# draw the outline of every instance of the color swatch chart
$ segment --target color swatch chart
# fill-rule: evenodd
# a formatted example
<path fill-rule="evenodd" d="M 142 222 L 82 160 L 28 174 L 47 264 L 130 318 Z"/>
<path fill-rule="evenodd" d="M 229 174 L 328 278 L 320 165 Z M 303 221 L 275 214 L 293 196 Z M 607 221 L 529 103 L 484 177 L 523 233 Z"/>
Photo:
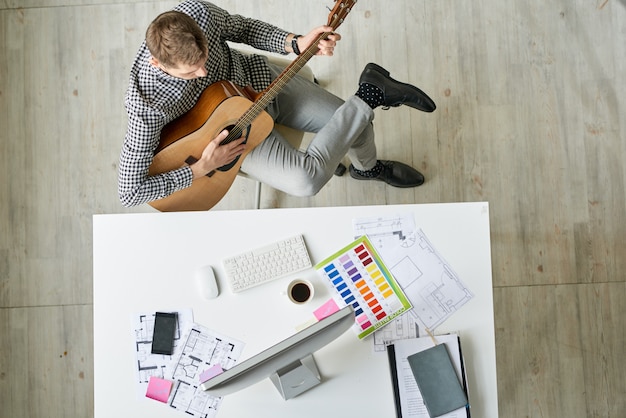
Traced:
<path fill-rule="evenodd" d="M 363 236 L 328 258 L 315 266 L 318 273 L 327 279 L 345 306 L 352 305 L 355 312 L 355 319 L 359 338 L 363 338 L 385 325 L 413 307 L 402 290 L 384 264 L 367 236 Z"/>

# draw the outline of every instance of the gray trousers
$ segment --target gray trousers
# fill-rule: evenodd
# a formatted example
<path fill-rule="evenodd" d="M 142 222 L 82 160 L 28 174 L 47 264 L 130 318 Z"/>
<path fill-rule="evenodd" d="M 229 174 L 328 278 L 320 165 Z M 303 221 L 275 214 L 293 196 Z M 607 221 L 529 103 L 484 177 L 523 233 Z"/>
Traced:
<path fill-rule="evenodd" d="M 240 170 L 274 188 L 295 196 L 313 196 L 329 181 L 342 159 L 346 154 L 357 169 L 364 170 L 373 168 L 376 163 L 376 151 L 372 121 L 375 113 L 369 106 L 356 96 L 352 96 L 345 102 L 314 83 L 300 76 L 295 76 L 286 85 L 266 110 L 277 123 L 303 131 L 316 133 L 306 151 L 296 150 L 275 130 L 244 159 Z M 281 67 L 269 64 L 275 78 L 282 70 Z"/>

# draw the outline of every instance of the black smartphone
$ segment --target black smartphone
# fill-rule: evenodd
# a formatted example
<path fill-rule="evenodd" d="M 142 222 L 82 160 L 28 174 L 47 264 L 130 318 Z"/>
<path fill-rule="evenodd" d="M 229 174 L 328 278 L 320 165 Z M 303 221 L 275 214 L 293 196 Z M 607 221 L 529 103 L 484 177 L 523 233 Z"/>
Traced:
<path fill-rule="evenodd" d="M 172 355 L 177 319 L 177 313 L 171 313 L 157 312 L 155 316 L 154 329 L 152 343 L 152 348 L 151 352 L 154 354 L 168 355 Z"/>

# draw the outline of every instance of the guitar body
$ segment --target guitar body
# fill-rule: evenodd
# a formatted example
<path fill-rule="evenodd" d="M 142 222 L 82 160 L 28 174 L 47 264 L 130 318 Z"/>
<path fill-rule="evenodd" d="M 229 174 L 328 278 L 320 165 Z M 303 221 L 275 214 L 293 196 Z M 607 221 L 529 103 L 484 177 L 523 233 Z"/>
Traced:
<path fill-rule="evenodd" d="M 162 132 L 160 142 L 149 170 L 149 175 L 154 175 L 174 170 L 200 158 L 205 147 L 222 131 L 235 125 L 239 119 L 253 104 L 250 91 L 239 87 L 227 81 L 219 81 L 207 87 L 194 107 L 187 113 L 167 125 Z M 245 157 L 270 134 L 274 125 L 272 118 L 264 110 L 251 123 L 244 133 L 247 145 L 245 152 L 234 162 L 199 179 L 195 179 L 190 187 L 176 192 L 164 198 L 150 202 L 151 206 L 160 211 L 180 211 L 207 210 L 213 207 L 224 197 L 234 180 Z"/>

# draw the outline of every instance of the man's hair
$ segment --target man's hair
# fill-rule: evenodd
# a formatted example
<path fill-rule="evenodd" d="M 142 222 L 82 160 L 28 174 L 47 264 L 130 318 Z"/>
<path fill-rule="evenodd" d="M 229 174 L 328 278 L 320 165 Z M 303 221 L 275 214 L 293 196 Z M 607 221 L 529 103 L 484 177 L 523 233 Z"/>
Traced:
<path fill-rule="evenodd" d="M 146 44 L 153 57 L 167 67 L 176 67 L 180 64 L 191 65 L 196 64 L 208 56 L 208 43 L 205 35 L 199 26 L 191 17 L 184 13 L 176 11 L 169 11 L 158 15 L 149 26 L 146 32 Z"/>

